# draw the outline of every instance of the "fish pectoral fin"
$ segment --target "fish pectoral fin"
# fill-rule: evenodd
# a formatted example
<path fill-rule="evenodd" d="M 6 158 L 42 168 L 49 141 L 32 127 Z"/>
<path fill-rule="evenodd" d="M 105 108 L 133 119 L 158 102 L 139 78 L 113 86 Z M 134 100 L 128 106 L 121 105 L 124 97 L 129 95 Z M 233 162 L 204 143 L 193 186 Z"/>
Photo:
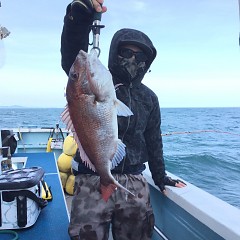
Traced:
<path fill-rule="evenodd" d="M 106 186 L 105 187 L 102 183 L 100 187 L 101 188 L 101 192 L 102 198 L 103 198 L 105 202 L 107 202 L 109 198 L 112 194 L 114 192 L 117 190 L 117 186 L 114 184 L 110 184 Z"/>
<path fill-rule="evenodd" d="M 87 155 L 82 146 L 78 138 L 76 139 L 77 143 L 79 149 L 80 157 L 82 161 L 85 165 L 87 167 L 93 171 L 96 172 L 96 170 L 94 166 Z"/>
<path fill-rule="evenodd" d="M 120 116 L 125 116 L 125 117 L 133 115 L 132 111 L 128 108 L 129 107 L 124 104 L 124 103 L 117 99 L 115 102 L 115 103 L 117 110 L 117 115 Z"/>
<path fill-rule="evenodd" d="M 74 129 L 73 124 L 70 116 L 69 109 L 68 105 L 67 104 L 64 110 L 61 115 L 61 118 L 62 122 L 66 124 L 66 128 L 69 130 L 73 131 L 72 132 L 76 130 Z"/>
<path fill-rule="evenodd" d="M 112 162 L 111 169 L 114 169 L 123 159 L 126 153 L 125 151 L 125 147 L 126 147 L 124 143 L 119 139 L 118 140 L 117 145 L 117 149 L 112 160 L 110 161 Z"/>

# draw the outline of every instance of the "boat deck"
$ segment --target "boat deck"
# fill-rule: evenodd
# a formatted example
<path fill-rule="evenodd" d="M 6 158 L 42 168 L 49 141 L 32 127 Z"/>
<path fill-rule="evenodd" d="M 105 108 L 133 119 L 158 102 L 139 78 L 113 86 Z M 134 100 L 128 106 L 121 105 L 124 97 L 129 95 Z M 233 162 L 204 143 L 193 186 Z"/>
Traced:
<path fill-rule="evenodd" d="M 27 159 L 25 167 L 30 167 L 37 166 L 42 167 L 45 171 L 45 176 L 44 178 L 46 182 L 51 188 L 53 200 L 49 202 L 47 206 L 43 208 L 35 224 L 29 228 L 18 230 L 13 230 L 17 232 L 19 239 L 29 240 L 31 239 L 44 240 L 48 239 L 55 240 L 70 240 L 68 233 L 69 217 L 66 203 L 60 180 L 56 163 L 55 157 L 53 153 L 17 153 L 12 157 L 27 157 Z M 10 239 L 8 235 L 1 235 L 1 240 Z"/>
<path fill-rule="evenodd" d="M 187 182 L 187 187 L 180 189 L 167 186 L 167 197 L 163 196 L 154 184 L 148 169 L 146 169 L 144 175 L 150 186 L 151 198 L 156 220 L 155 230 L 153 235 L 152 240 L 183 239 L 203 239 L 220 240 L 224 239 L 229 240 L 238 240 L 240 235 L 239 226 L 239 222 L 240 210 L 209 194 Z M 45 171 L 45 180 L 50 187 L 53 195 L 53 199 L 41 212 L 37 221 L 32 227 L 20 230 L 16 230 L 20 239 L 28 240 L 32 239 L 41 240 L 49 239 L 68 240 L 70 239 L 68 235 L 69 215 L 68 211 L 71 207 L 71 202 L 72 196 L 65 195 L 62 188 L 54 153 L 39 152 L 37 153 L 16 153 L 13 157 L 23 159 L 27 159 L 25 167 L 30 167 L 37 166 L 42 167 Z M 10 240 L 11 236 L 0 235 L 0 240 Z M 178 177 L 168 173 L 173 179 Z M 112 236 L 108 239 L 112 240 Z"/>

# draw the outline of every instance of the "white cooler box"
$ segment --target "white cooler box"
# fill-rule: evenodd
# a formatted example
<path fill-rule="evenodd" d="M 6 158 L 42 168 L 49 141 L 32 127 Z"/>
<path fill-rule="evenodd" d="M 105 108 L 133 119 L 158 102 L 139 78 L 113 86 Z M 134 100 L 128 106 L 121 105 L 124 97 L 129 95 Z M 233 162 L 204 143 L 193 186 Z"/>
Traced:
<path fill-rule="evenodd" d="M 40 213 L 41 209 L 47 205 L 47 201 L 42 198 L 42 186 L 44 186 L 44 182 L 43 178 L 44 174 L 44 170 L 39 167 L 33 167 L 31 168 L 24 168 L 15 170 L 11 170 L 4 172 L 0 175 L 0 229 L 15 229 L 26 228 L 32 226 L 36 221 Z"/>

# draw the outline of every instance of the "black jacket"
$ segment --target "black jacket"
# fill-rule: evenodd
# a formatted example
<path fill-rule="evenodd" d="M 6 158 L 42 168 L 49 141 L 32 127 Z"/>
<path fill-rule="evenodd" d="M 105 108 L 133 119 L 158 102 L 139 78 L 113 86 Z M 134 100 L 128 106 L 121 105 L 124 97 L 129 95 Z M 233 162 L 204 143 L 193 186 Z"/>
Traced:
<path fill-rule="evenodd" d="M 109 53 L 109 61 L 108 66 L 113 77 L 114 85 L 121 83 L 117 88 L 116 92 L 118 99 L 125 103 L 132 111 L 134 115 L 130 117 L 118 117 L 118 122 L 119 138 L 123 141 L 126 146 L 126 155 L 123 161 L 111 172 L 120 173 L 128 173 L 137 174 L 142 172 L 145 168 L 144 162 L 148 162 L 153 179 L 156 185 L 160 186 L 163 182 L 165 174 L 165 168 L 163 156 L 163 149 L 160 125 L 161 123 L 160 109 L 158 99 L 154 92 L 140 82 L 149 68 L 156 55 L 156 50 L 150 40 L 146 35 L 139 31 L 131 29 L 122 29 L 116 33 L 113 37 Z M 92 23 L 92 19 L 88 16 L 84 14 L 78 14 L 71 13 L 69 5 L 64 21 L 61 42 L 62 67 L 67 74 L 79 51 L 81 49 L 87 52 L 89 39 L 89 27 Z M 120 44 L 131 43 L 137 45 L 142 48 L 149 57 L 145 71 L 138 75 L 134 81 L 130 81 L 126 78 L 121 78 L 122 74 L 116 63 L 117 50 Z M 79 173 L 90 173 L 90 170 L 86 169 L 83 164 L 80 164 Z M 75 160 L 79 161 L 78 153 Z"/>

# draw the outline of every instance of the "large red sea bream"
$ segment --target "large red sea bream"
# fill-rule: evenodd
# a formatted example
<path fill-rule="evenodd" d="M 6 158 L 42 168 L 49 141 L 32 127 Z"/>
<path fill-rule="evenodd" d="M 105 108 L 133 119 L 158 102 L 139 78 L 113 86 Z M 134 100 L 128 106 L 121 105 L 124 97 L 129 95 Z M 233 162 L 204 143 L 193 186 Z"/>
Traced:
<path fill-rule="evenodd" d="M 63 122 L 66 123 L 68 129 L 72 131 L 79 148 L 81 159 L 88 167 L 99 174 L 100 178 L 101 193 L 105 202 L 118 187 L 132 194 L 115 180 L 111 173 L 111 169 L 118 165 L 125 155 L 125 145 L 118 138 L 118 134 L 117 115 L 124 116 L 129 116 L 133 114 L 127 106 L 117 99 L 113 83 L 111 74 L 100 61 L 97 56 L 97 52 L 93 49 L 89 54 L 81 50 L 77 56 L 70 70 L 66 93 L 67 105 L 62 115 Z"/>

